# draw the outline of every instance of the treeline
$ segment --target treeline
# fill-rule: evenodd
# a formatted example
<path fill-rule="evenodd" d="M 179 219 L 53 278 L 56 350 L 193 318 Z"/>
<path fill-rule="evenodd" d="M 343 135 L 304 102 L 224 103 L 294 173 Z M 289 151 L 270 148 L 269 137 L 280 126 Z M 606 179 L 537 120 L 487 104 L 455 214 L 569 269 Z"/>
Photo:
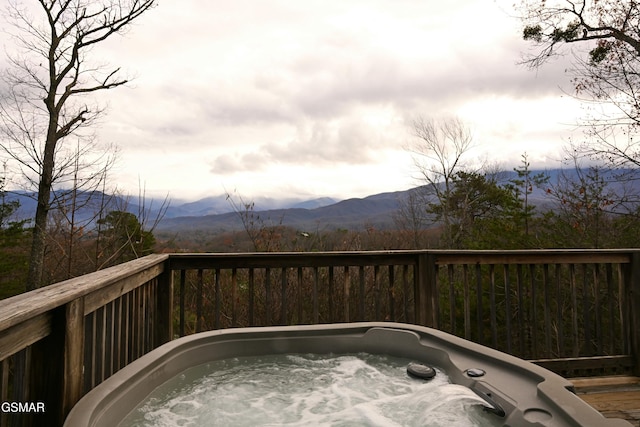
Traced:
<path fill-rule="evenodd" d="M 502 172 L 475 172 L 459 171 L 452 175 L 450 189 L 435 197 L 418 198 L 418 204 L 424 206 L 424 216 L 419 218 L 419 224 L 440 224 L 441 233 L 436 244 L 438 248 L 457 249 L 524 249 L 547 248 L 594 248 L 637 247 L 640 209 L 637 181 L 639 177 L 636 170 L 615 170 L 597 166 L 577 167 L 556 177 L 554 182 L 546 173 L 532 173 L 525 156 L 522 165 L 514 170 L 517 177 L 504 181 Z M 408 212 L 413 212 L 414 207 L 405 205 L 403 218 L 414 218 Z"/>
<path fill-rule="evenodd" d="M 394 217 L 395 228 L 381 230 L 363 223 L 363 231 L 323 229 L 321 223 L 316 230 L 297 230 L 272 219 L 265 219 L 248 203 L 239 203 L 234 206 L 245 230 L 220 233 L 197 231 L 182 233 L 178 235 L 158 234 L 169 251 L 183 252 L 307 251 L 413 249 L 504 249 L 637 247 L 640 230 L 640 209 L 636 171 L 607 169 L 599 166 L 577 167 L 552 177 L 544 173 L 532 171 L 524 155 L 522 164 L 510 173 L 506 171 L 457 171 L 452 173 L 448 190 L 440 186 L 437 192 L 429 185 L 417 188 L 404 200 Z"/>
<path fill-rule="evenodd" d="M 137 215 L 128 211 L 127 199 L 120 197 L 110 197 L 102 193 L 68 191 L 56 194 L 47 226 L 46 235 L 46 247 L 43 270 L 43 284 L 55 283 L 125 262 L 152 253 L 157 245 L 153 230 L 166 206 L 162 206 L 155 218 L 149 216 L 150 209 L 145 209 L 142 203 Z M 29 220 L 16 220 L 15 215 L 21 204 L 17 200 L 8 198 L 0 180 L 0 299 L 21 293 L 26 290 L 33 226 Z"/>

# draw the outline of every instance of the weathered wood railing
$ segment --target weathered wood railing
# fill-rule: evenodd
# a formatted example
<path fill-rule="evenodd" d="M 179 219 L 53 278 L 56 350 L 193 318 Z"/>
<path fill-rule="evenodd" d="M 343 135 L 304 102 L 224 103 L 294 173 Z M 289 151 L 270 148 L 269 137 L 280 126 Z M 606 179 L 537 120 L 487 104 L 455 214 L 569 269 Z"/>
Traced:
<path fill-rule="evenodd" d="M 171 339 L 171 273 L 165 267 L 169 257 L 165 255 L 153 255 L 138 260 L 83 276 L 0 301 L 0 404 L 5 406 L 0 411 L 0 426 L 26 425 L 31 426 L 60 425 L 71 407 L 89 390 L 116 371 L 150 350 Z M 44 403 L 44 411 L 39 410 L 42 406 L 11 407 L 10 402 L 25 404 Z"/>
<path fill-rule="evenodd" d="M 195 254 L 155 255 L 0 301 L 0 403 L 0 425 L 57 425 L 80 397 L 122 367 L 175 336 L 216 328 L 361 321 L 397 321 L 432 326 L 539 363 L 565 375 L 640 372 L 640 250 L 580 251 L 404 251 L 325 253 Z M 13 413 L 12 409 L 42 409 L 9 405 L 43 402 L 45 412 Z"/>
<path fill-rule="evenodd" d="M 640 367 L 638 356 L 640 295 L 640 259 L 637 252 L 621 251 L 532 251 L 485 252 L 439 252 L 432 255 L 439 267 L 436 281 L 438 289 L 435 293 L 432 323 L 438 328 L 473 341 L 528 359 L 566 376 L 630 373 Z"/>

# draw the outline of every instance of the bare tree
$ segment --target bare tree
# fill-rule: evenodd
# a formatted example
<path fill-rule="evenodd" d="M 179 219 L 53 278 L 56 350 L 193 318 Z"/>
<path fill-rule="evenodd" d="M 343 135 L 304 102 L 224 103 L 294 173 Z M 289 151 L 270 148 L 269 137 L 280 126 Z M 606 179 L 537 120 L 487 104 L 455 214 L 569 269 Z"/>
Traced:
<path fill-rule="evenodd" d="M 49 274 L 46 282 L 59 281 L 90 272 L 95 269 L 90 256 L 83 244 L 92 239 L 95 234 L 91 231 L 94 226 L 100 227 L 99 220 L 107 214 L 115 202 L 117 189 L 113 188 L 107 189 L 108 174 L 112 165 L 113 157 L 107 156 L 102 164 L 91 163 L 85 167 L 89 170 L 83 170 L 81 162 L 85 158 L 78 143 L 74 168 L 70 172 L 71 183 L 62 183 L 64 189 L 55 190 L 52 197 L 50 218 L 47 230 L 47 245 L 57 246 L 62 258 L 53 263 L 54 267 L 62 268 L 66 263 L 66 270 L 63 275 L 56 276 Z M 46 254 L 56 252 L 47 247 Z M 51 265 L 50 258 L 44 265 Z"/>
<path fill-rule="evenodd" d="M 1 145 L 6 154 L 18 162 L 25 173 L 37 176 L 38 198 L 35 218 L 27 290 L 41 286 L 48 214 L 51 208 L 52 190 L 64 141 L 71 135 L 83 136 L 104 110 L 90 103 L 88 96 L 96 92 L 115 88 L 123 85 L 128 81 L 121 77 L 119 68 L 109 68 L 92 63 L 87 55 L 95 46 L 114 35 L 126 31 L 130 24 L 155 5 L 157 0 L 108 0 L 99 2 L 88 0 L 37 0 L 37 7 L 32 10 L 16 0 L 11 0 L 7 14 L 12 25 L 17 54 L 9 57 L 10 67 L 4 76 L 8 92 L 1 103 L 0 114 L 3 137 Z M 26 151 L 32 162 L 25 161 L 25 157 L 17 153 Z"/>
<path fill-rule="evenodd" d="M 147 198 L 145 185 L 140 182 L 138 194 L 137 203 L 133 205 L 129 196 L 123 196 L 115 197 L 100 209 L 100 217 L 96 223 L 96 240 L 95 271 L 112 265 L 147 255 L 152 251 L 156 241 L 153 234 L 156 228 L 164 217 L 170 205 L 168 194 L 159 202 Z"/>
<path fill-rule="evenodd" d="M 399 208 L 393 215 L 394 224 L 402 233 L 406 235 L 405 241 L 411 249 L 423 249 L 427 247 L 426 230 L 429 219 L 425 207 L 427 204 L 427 195 L 424 187 L 418 187 L 409 191 L 407 197 L 399 200 Z"/>
<path fill-rule="evenodd" d="M 407 148 L 414 156 L 414 163 L 420 175 L 435 197 L 435 201 L 441 206 L 447 206 L 447 200 L 453 189 L 453 181 L 456 173 L 462 170 L 464 157 L 473 147 L 473 139 L 470 129 L 458 118 L 451 118 L 439 120 L 418 117 L 411 123 L 414 142 Z M 444 209 L 441 216 L 445 230 L 450 229 L 450 217 L 448 209 Z"/>
<path fill-rule="evenodd" d="M 238 201 L 236 201 L 231 193 L 226 192 L 226 200 L 230 203 L 233 210 L 238 216 L 244 229 L 252 243 L 254 251 L 263 251 L 268 252 L 282 250 L 282 236 L 284 216 L 281 216 L 279 222 L 275 225 L 269 216 L 265 219 L 261 217 L 260 213 L 255 211 L 255 202 L 247 202 L 237 193 Z"/>
<path fill-rule="evenodd" d="M 568 70 L 573 76 L 575 95 L 580 99 L 589 103 L 591 114 L 583 119 L 587 127 L 587 141 L 580 147 L 585 155 L 623 165 L 640 166 L 640 149 L 637 132 L 640 125 L 640 3 L 632 0 L 610 0 L 588 1 L 560 0 L 522 0 L 518 8 L 524 24 L 523 37 L 534 44 L 536 49 L 524 59 L 524 63 L 533 68 L 539 67 L 555 56 L 571 53 L 573 57 L 573 67 Z"/>

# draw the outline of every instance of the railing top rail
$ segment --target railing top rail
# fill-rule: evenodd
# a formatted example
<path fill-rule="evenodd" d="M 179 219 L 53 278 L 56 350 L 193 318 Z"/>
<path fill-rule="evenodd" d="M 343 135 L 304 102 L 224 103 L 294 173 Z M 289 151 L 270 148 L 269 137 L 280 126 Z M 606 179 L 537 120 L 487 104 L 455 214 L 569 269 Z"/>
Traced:
<path fill-rule="evenodd" d="M 170 257 L 165 254 L 154 254 L 119 265 L 68 280 L 2 300 L 0 300 L 0 332 L 22 322 L 68 303 L 73 300 L 92 293 L 124 279 L 134 274 L 164 262 Z"/>
<path fill-rule="evenodd" d="M 636 249 L 590 250 L 581 249 L 579 250 L 522 250 L 500 251 L 495 250 L 487 251 L 432 251 L 436 257 L 436 264 L 576 264 L 599 263 L 616 263 L 623 264 L 630 263 L 632 254 L 640 251 Z"/>
<path fill-rule="evenodd" d="M 419 255 L 433 255 L 436 259 L 436 264 L 539 264 L 588 263 L 629 263 L 633 252 L 640 252 L 640 249 L 542 249 L 538 250 L 404 250 L 370 251 L 312 252 L 262 252 L 240 253 L 188 253 L 170 254 L 170 269 L 181 269 L 212 268 L 214 259 L 216 268 L 227 268 L 242 267 L 249 268 L 286 267 L 340 266 L 369 265 L 376 263 L 381 265 L 390 264 L 408 264 L 415 263 Z M 286 263 L 281 261 L 286 258 Z"/>
<path fill-rule="evenodd" d="M 416 264 L 420 255 L 433 255 L 437 264 L 529 264 L 546 263 L 551 264 L 574 263 L 629 263 L 633 253 L 639 253 L 640 249 L 560 249 L 544 250 L 399 250 L 377 251 L 313 252 L 209 253 L 155 254 L 103 270 L 85 275 L 0 301 L 0 331 L 67 303 L 77 298 L 90 294 L 146 269 L 167 261 L 170 269 L 225 268 L 262 268 L 331 266 L 386 265 Z"/>
<path fill-rule="evenodd" d="M 216 268 L 268 268 L 291 267 L 351 266 L 376 264 L 381 265 L 391 265 L 414 264 L 421 251 L 411 251 L 392 250 L 388 251 L 356 251 L 312 252 L 263 252 L 241 253 L 184 253 L 170 254 L 169 268 L 174 270 L 185 269 L 212 268 L 214 263 Z"/>

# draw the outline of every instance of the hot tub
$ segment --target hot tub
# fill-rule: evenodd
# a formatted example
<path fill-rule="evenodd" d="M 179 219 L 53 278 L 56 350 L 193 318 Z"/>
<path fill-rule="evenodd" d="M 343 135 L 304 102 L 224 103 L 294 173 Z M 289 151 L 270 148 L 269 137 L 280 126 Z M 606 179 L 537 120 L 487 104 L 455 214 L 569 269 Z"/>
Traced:
<path fill-rule="evenodd" d="M 453 383 L 468 387 L 484 400 L 486 409 L 500 426 L 631 426 L 627 421 L 607 419 L 574 395 L 570 381 L 531 363 L 433 329 L 412 325 L 393 323 L 352 323 L 345 324 L 230 329 L 201 333 L 175 340 L 160 347 L 128 365 L 91 391 L 76 404 L 65 421 L 65 426 L 113 427 L 117 425 L 156 388 L 190 368 L 216 360 L 249 356 L 285 354 L 353 354 L 360 353 L 387 355 L 407 359 L 443 370 Z"/>

